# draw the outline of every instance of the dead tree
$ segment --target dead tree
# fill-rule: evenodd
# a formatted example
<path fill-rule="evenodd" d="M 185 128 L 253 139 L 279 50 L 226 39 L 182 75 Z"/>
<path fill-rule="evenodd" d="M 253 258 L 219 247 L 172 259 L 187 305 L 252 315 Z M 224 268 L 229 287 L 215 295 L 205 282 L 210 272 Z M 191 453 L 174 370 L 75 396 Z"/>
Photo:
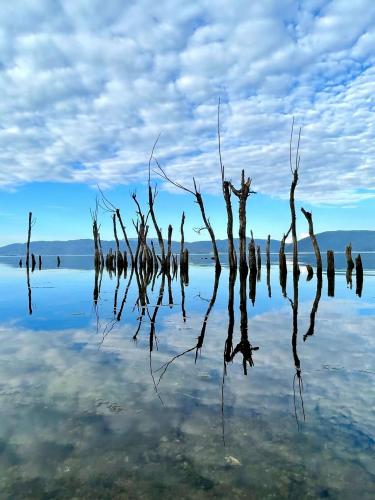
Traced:
<path fill-rule="evenodd" d="M 29 268 L 30 262 L 30 247 L 31 233 L 31 229 L 34 224 L 34 222 L 32 218 L 32 212 L 29 212 L 28 225 L 28 234 L 26 248 L 26 267 Z"/>
<path fill-rule="evenodd" d="M 287 269 L 286 259 L 285 252 L 285 246 L 286 240 L 288 237 L 292 228 L 292 226 L 290 226 L 288 231 L 284 234 L 282 240 L 281 238 L 279 253 L 279 273 L 280 287 L 281 285 L 283 295 L 286 296 Z"/>
<path fill-rule="evenodd" d="M 270 240 L 271 236 L 269 235 L 268 234 L 266 245 L 266 265 L 268 271 L 271 265 L 270 262 Z"/>
<path fill-rule="evenodd" d="M 124 261 L 122 253 L 121 253 L 119 241 L 117 231 L 116 219 L 116 215 L 114 212 L 112 216 L 113 222 L 113 226 L 114 236 L 116 244 L 116 261 L 117 269 L 122 271 L 122 270 L 124 266 Z"/>
<path fill-rule="evenodd" d="M 224 165 L 222 161 L 221 148 L 220 121 L 220 98 L 218 105 L 217 126 L 218 144 L 220 166 L 221 172 L 222 186 L 223 196 L 225 201 L 227 214 L 227 228 L 228 250 L 228 254 L 229 266 L 231 269 L 237 267 L 237 258 L 235 249 L 234 245 L 233 232 L 233 214 L 231 200 L 231 191 L 230 182 L 225 179 L 225 170 Z"/>
<path fill-rule="evenodd" d="M 231 190 L 236 197 L 238 198 L 239 202 L 239 242 L 240 264 L 240 268 L 247 268 L 246 255 L 246 205 L 248 197 L 255 192 L 250 190 L 251 182 L 250 176 L 245 182 L 245 177 L 244 170 L 242 170 L 241 177 L 241 185 L 240 189 L 236 189 L 231 182 L 230 184 Z"/>
<path fill-rule="evenodd" d="M 316 236 L 315 235 L 313 226 L 312 213 L 306 211 L 302 206 L 301 211 L 304 215 L 308 223 L 309 229 L 309 233 L 310 237 L 314 250 L 316 258 L 317 268 L 317 275 L 320 276 L 322 275 L 322 262 L 321 255 L 319 247 Z"/>
<path fill-rule="evenodd" d="M 184 248 L 184 228 L 185 218 L 185 214 L 183 211 L 182 216 L 180 230 L 181 234 L 180 255 L 180 274 L 182 275 L 186 275 L 188 271 L 188 250 Z"/>
<path fill-rule="evenodd" d="M 172 235 L 173 229 L 171 225 L 169 223 L 168 230 L 168 236 L 167 251 L 166 264 L 167 270 L 169 273 L 171 264 L 172 244 Z"/>
<path fill-rule="evenodd" d="M 148 165 L 148 195 L 149 209 L 150 213 L 158 240 L 161 254 L 161 265 L 163 269 L 165 266 L 165 254 L 164 241 L 162 236 L 162 232 L 157 222 L 155 213 L 154 208 L 155 199 L 157 195 L 156 186 L 154 192 L 152 191 L 151 184 L 151 162 L 153 158 L 154 152 L 156 146 L 160 136 L 159 135 L 153 146 Z"/>
<path fill-rule="evenodd" d="M 102 261 L 102 257 L 101 246 L 99 242 L 100 241 L 99 230 L 100 226 L 98 226 L 98 200 L 96 200 L 95 210 L 91 210 L 92 226 L 94 245 L 94 265 L 95 269 L 100 269 Z"/>
<path fill-rule="evenodd" d="M 290 200 L 291 222 L 291 227 L 293 243 L 293 274 L 297 275 L 301 272 L 299 271 L 298 258 L 298 245 L 296 229 L 296 222 L 295 199 L 295 191 L 298 181 L 298 174 L 300 162 L 299 148 L 300 144 L 301 128 L 299 130 L 297 148 L 295 156 L 294 166 L 292 160 L 292 147 L 294 124 L 294 117 L 293 119 L 290 139 L 289 158 L 290 164 L 290 168 L 292 175 L 292 181 L 290 189 Z"/>
<path fill-rule="evenodd" d="M 166 173 L 162 168 L 156 159 L 155 160 L 159 171 L 156 173 L 176 187 L 185 191 L 193 195 L 200 209 L 205 228 L 208 232 L 210 236 L 212 244 L 215 263 L 215 266 L 217 270 L 221 269 L 221 265 L 214 232 L 210 222 L 206 215 L 205 210 L 203 199 L 201 194 L 198 188 L 194 177 L 193 179 L 194 191 L 186 187 L 181 184 L 170 179 Z"/>

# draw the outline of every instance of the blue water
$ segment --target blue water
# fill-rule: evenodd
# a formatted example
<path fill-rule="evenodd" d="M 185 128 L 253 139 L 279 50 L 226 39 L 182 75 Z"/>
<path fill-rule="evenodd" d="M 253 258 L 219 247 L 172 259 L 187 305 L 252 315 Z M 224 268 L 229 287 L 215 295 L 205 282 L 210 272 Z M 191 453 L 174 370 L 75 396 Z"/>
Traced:
<path fill-rule="evenodd" d="M 307 283 L 304 267 L 298 283 L 298 321 L 293 343 L 293 305 L 296 301 L 291 272 L 288 277 L 286 296 L 281 293 L 277 266 L 271 266 L 271 298 L 267 284 L 264 268 L 257 286 L 255 305 L 247 298 L 248 341 L 255 349 L 244 373 L 242 352 L 237 352 L 232 362 L 223 362 L 228 332 L 229 271 L 223 267 L 215 300 L 207 318 L 215 280 L 213 267 L 198 263 L 190 267 L 189 286 L 184 286 L 186 319 L 183 315 L 180 279 L 172 281 L 173 304 L 169 302 L 167 279 L 161 305 L 152 324 L 161 284 L 161 277 L 148 287 L 148 308 L 141 309 L 136 278 L 132 278 L 119 322 L 117 318 L 130 277 L 103 275 L 98 303 L 93 300 L 94 275 L 89 258 L 63 260 L 61 269 L 50 267 L 30 274 L 32 315 L 29 311 L 26 272 L 4 258 L 0 263 L 0 498 L 218 498 L 304 498 L 371 499 L 375 497 L 375 410 L 375 277 L 371 269 L 365 270 L 362 297 L 356 295 L 355 275 L 350 289 L 342 272 L 335 273 L 335 297 L 328 297 L 325 276 L 315 321 L 314 334 L 302 340 L 310 324 L 310 313 L 316 294 L 316 278 Z M 238 275 L 234 291 L 233 353 L 241 338 Z M 195 348 L 204 323 L 206 328 L 199 349 Z"/>

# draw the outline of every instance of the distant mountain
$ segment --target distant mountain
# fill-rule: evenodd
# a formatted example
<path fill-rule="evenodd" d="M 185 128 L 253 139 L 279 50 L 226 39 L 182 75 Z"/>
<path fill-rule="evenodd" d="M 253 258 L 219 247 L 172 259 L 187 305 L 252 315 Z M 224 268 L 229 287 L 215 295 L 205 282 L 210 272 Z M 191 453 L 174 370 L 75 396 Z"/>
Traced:
<path fill-rule="evenodd" d="M 347 244 L 351 242 L 354 251 L 360 252 L 369 251 L 375 251 L 375 231 L 329 231 L 318 234 L 317 238 L 322 252 L 331 249 L 335 251 L 344 251 Z M 90 239 L 78 239 L 80 240 L 58 241 L 32 241 L 30 245 L 30 251 L 35 254 L 40 255 L 93 255 L 93 241 Z M 23 256 L 26 252 L 26 243 L 16 243 L 0 247 L 0 256 Z M 211 242 L 207 240 L 203 241 L 186 242 L 186 246 L 190 253 L 203 254 L 208 254 L 212 252 Z M 299 252 L 312 252 L 313 250 L 309 237 L 299 240 Z M 219 252 L 227 253 L 227 239 L 222 240 L 217 240 L 217 244 Z M 110 248 L 115 249 L 115 241 L 102 241 L 102 245 L 104 253 L 108 252 Z M 271 252 L 278 252 L 280 241 L 271 239 Z M 266 239 L 256 239 L 256 244 L 260 246 L 263 253 L 265 251 Z M 172 241 L 172 253 L 179 253 L 180 242 Z M 130 244 L 134 250 L 137 243 L 137 239 L 130 239 Z M 286 252 L 292 252 L 292 245 L 290 244 L 286 245 Z M 159 249 L 157 240 L 153 239 L 156 249 Z M 125 251 L 125 246 L 123 241 L 121 241 L 121 249 Z M 238 239 L 235 239 L 235 245 L 238 251 Z"/>
<path fill-rule="evenodd" d="M 375 251 L 375 231 L 365 230 L 339 230 L 337 231 L 328 231 L 317 234 L 318 243 L 321 251 L 325 252 L 330 249 L 337 251 L 345 251 L 345 247 L 350 243 L 352 244 L 353 251 L 360 252 Z M 309 236 L 300 240 L 298 247 L 300 252 L 313 252 L 313 248 Z M 292 251 L 292 245 L 286 245 L 286 251 L 288 252 Z"/>

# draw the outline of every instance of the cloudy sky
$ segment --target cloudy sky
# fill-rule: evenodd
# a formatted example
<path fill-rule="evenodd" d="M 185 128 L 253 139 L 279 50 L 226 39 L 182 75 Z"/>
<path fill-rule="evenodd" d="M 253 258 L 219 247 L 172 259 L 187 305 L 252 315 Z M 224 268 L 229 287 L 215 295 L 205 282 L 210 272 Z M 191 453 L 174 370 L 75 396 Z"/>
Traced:
<path fill-rule="evenodd" d="M 135 188 L 143 201 L 149 154 L 157 135 L 161 134 L 155 155 L 171 177 L 190 186 L 194 175 L 206 199 L 208 211 L 219 238 L 225 236 L 224 208 L 220 192 L 216 128 L 217 103 L 220 96 L 222 145 L 227 176 L 237 184 L 241 168 L 245 168 L 257 193 L 249 202 L 249 224 L 260 238 L 270 232 L 277 239 L 288 228 L 289 136 L 293 114 L 297 125 L 302 127 L 300 181 L 297 191 L 298 204 L 313 210 L 317 231 L 332 229 L 372 229 L 374 217 L 375 139 L 374 121 L 375 83 L 375 3 L 371 0 L 295 1 L 289 0 L 240 1 L 208 0 L 187 1 L 57 0 L 11 0 L 0 7 L 0 244 L 24 240 L 28 210 L 36 214 L 35 239 L 64 239 L 90 236 L 90 209 L 94 204 L 97 183 L 124 212 L 130 228 L 133 209 L 128 196 Z M 188 212 L 187 229 L 189 239 L 199 238 L 191 228 L 200 225 L 199 214 L 191 197 L 177 193 L 155 176 L 159 186 L 158 212 L 163 227 L 177 222 L 183 209 Z M 103 237 L 110 237 L 107 213 L 103 215 Z M 301 218 L 298 229 L 300 235 L 307 231 Z"/>

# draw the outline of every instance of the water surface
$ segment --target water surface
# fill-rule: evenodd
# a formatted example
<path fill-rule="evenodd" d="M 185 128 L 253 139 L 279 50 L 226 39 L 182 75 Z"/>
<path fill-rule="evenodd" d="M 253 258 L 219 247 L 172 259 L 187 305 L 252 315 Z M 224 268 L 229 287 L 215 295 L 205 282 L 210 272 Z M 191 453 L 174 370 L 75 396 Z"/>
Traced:
<path fill-rule="evenodd" d="M 285 297 L 280 287 L 277 266 L 272 266 L 268 285 L 265 267 L 256 286 L 256 298 L 253 306 L 246 279 L 246 303 L 241 299 L 239 277 L 231 290 L 228 269 L 223 268 L 217 283 L 212 265 L 190 265 L 189 286 L 181 285 L 180 280 L 157 279 L 147 287 L 148 307 L 138 301 L 137 277 L 102 275 L 98 303 L 93 300 L 95 274 L 89 263 L 70 265 L 64 259 L 60 269 L 54 268 L 52 260 L 48 269 L 31 273 L 31 312 L 25 270 L 16 267 L 7 259 L 0 263 L 0 415 L 0 498 L 241 498 L 374 498 L 375 380 L 375 275 L 366 270 L 361 298 L 356 293 L 355 275 L 350 289 L 344 272 L 336 272 L 334 297 L 328 297 L 326 276 L 318 302 L 316 277 L 307 283 L 303 268 L 296 291 L 289 272 Z M 313 333 L 310 328 L 313 305 L 317 305 Z"/>

